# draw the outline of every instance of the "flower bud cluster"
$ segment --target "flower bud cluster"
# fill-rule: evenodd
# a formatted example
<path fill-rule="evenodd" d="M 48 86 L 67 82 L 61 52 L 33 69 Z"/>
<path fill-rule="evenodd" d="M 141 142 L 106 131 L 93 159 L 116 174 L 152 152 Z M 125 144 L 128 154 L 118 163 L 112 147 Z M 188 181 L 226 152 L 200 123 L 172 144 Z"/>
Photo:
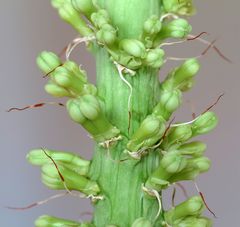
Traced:
<path fill-rule="evenodd" d="M 152 189 L 159 190 L 166 188 L 173 183 L 185 180 L 194 180 L 199 174 L 207 171 L 210 167 L 211 163 L 208 158 L 203 156 L 203 154 L 206 148 L 205 144 L 197 141 L 191 142 L 187 142 L 192 138 L 197 135 L 201 135 L 206 133 L 213 129 L 217 125 L 217 120 L 216 115 L 212 112 L 207 112 L 197 118 L 197 120 L 190 124 L 180 124 L 179 126 L 170 128 L 160 147 L 163 151 L 163 156 L 157 169 L 151 174 L 146 183 L 147 187 Z"/>
<path fill-rule="evenodd" d="M 50 79 L 48 83 L 45 87 L 46 91 L 50 94 L 56 97 L 70 97 L 67 103 L 67 109 L 69 113 L 71 118 L 76 122 L 82 125 L 91 135 L 97 142 L 103 142 L 109 140 L 119 135 L 119 130 L 115 127 L 108 121 L 104 115 L 100 102 L 97 96 L 97 91 L 96 87 L 88 82 L 86 72 L 81 69 L 77 64 L 71 61 L 67 61 L 64 63 L 61 62 L 58 56 L 51 52 L 44 51 L 39 55 L 37 59 L 37 63 L 39 67 L 44 73 L 49 75 Z"/>
<path fill-rule="evenodd" d="M 205 207 L 204 203 L 201 197 L 199 196 L 194 196 L 172 208 L 164 214 L 165 220 L 168 225 L 175 227 L 211 227 L 212 225 L 211 221 L 207 218 L 203 217 L 201 217 L 203 211 Z"/>
<path fill-rule="evenodd" d="M 169 119 L 173 112 L 180 106 L 183 88 L 188 84 L 188 81 L 193 79 L 193 78 L 197 73 L 199 69 L 199 64 L 196 59 L 189 59 L 180 66 L 173 70 L 161 84 L 160 99 L 158 103 L 153 109 L 152 114 L 147 116 L 145 120 L 141 124 L 138 130 L 134 134 L 131 138 L 127 145 L 127 149 L 131 152 L 136 152 L 142 149 L 146 149 L 152 146 L 161 139 L 166 129 L 166 123 Z M 179 140 L 184 140 L 184 138 L 188 139 L 188 137 L 192 135 L 192 131 L 193 130 L 189 129 L 188 135 L 186 131 L 182 132 L 183 130 L 182 128 L 178 128 L 176 132 Z M 200 132 L 200 129 L 193 129 L 194 133 Z M 175 141 L 172 142 L 175 143 Z"/>
<path fill-rule="evenodd" d="M 105 47 L 111 56 L 112 60 L 129 69 L 135 70 L 145 66 L 158 69 L 164 64 L 164 51 L 158 47 L 165 39 L 172 38 L 184 39 L 191 31 L 191 27 L 185 19 L 177 18 L 167 22 L 160 20 L 159 16 L 153 15 L 148 18 L 143 25 L 142 34 L 137 38 L 118 38 L 117 30 L 112 23 L 108 13 L 105 9 L 101 9 L 96 3 L 91 0 L 69 0 L 65 1 L 61 0 L 52 0 L 52 4 L 59 12 L 61 18 L 72 25 L 81 35 L 86 37 L 95 36 L 98 44 Z M 190 14 L 188 8 L 191 4 L 189 0 L 183 0 L 179 1 L 172 0 L 169 2 L 167 1 L 163 4 L 164 8 L 164 13 L 173 13 L 181 15 Z M 87 24 L 83 17 L 87 18 L 90 25 Z"/>
<path fill-rule="evenodd" d="M 52 150 L 44 149 L 36 149 L 29 152 L 26 158 L 31 164 L 36 165 L 41 167 L 42 175 L 42 181 L 45 185 L 51 189 L 63 190 L 67 188 L 67 189 L 72 190 L 76 190 L 83 193 L 87 195 L 94 195 L 98 194 L 100 190 L 96 182 L 90 180 L 87 176 L 89 171 L 90 163 L 89 161 L 85 160 L 79 156 L 75 154 L 67 152 L 61 152 Z"/>

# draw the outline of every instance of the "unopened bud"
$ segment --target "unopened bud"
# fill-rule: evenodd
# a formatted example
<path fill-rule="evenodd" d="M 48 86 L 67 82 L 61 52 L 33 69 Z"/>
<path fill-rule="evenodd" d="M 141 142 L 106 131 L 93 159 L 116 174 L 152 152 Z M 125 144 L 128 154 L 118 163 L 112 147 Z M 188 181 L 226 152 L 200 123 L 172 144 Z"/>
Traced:
<path fill-rule="evenodd" d="M 121 49 L 122 49 L 128 54 L 135 57 L 140 58 L 144 58 L 146 55 L 146 50 L 144 44 L 140 41 L 136 39 L 124 39 L 120 41 L 119 45 Z"/>
<path fill-rule="evenodd" d="M 198 217 L 202 212 L 204 208 L 205 207 L 201 197 L 199 196 L 194 196 L 173 208 L 165 213 L 165 218 L 168 224 L 169 223 L 171 225 L 176 221 L 186 217 L 189 216 L 193 216 Z"/>
<path fill-rule="evenodd" d="M 79 14 L 74 8 L 71 4 L 66 3 L 61 7 L 59 9 L 59 13 L 60 17 L 68 23 L 72 25 L 81 35 L 86 36 L 90 36 L 93 34 L 92 30 L 88 27 L 86 23 L 81 17 Z"/>
<path fill-rule="evenodd" d="M 169 120 L 170 117 L 173 112 L 179 107 L 181 103 L 181 99 L 182 95 L 180 91 L 176 89 L 174 90 L 163 90 L 161 93 L 160 100 L 156 107 L 154 108 L 153 113 L 158 116 L 162 116 L 166 121 Z"/>
<path fill-rule="evenodd" d="M 198 169 L 200 173 L 207 172 L 209 169 L 211 165 L 211 161 L 206 157 L 198 157 L 200 158 L 195 158 L 191 160 L 192 162 L 198 166 Z"/>
<path fill-rule="evenodd" d="M 166 148 L 168 148 L 172 145 L 180 145 L 188 140 L 192 137 L 192 133 L 191 126 L 189 125 L 179 125 L 179 126 L 172 128 L 171 129 L 163 142 L 163 146 Z"/>
<path fill-rule="evenodd" d="M 217 125 L 218 124 L 218 120 L 216 114 L 213 112 L 208 111 L 198 117 L 192 124 L 192 130 L 193 136 L 195 136 L 205 134 L 209 132 L 214 129 Z"/>
<path fill-rule="evenodd" d="M 92 13 L 96 11 L 96 9 L 94 5 L 93 4 L 92 0 L 72 0 L 72 3 L 75 9 L 82 13 L 89 18 Z"/>
<path fill-rule="evenodd" d="M 64 186 L 62 177 L 64 177 L 64 182 L 69 190 L 76 190 L 84 193 L 88 195 L 94 195 L 98 194 L 100 190 L 96 182 L 90 180 L 84 177 L 72 170 L 68 168 L 61 164 L 57 163 L 58 170 L 55 165 L 51 164 L 47 164 L 43 166 L 42 167 L 42 182 L 47 186 L 52 189 L 56 189 L 60 190 L 65 189 L 65 186 Z M 60 174 L 61 172 L 61 176 L 60 178 Z"/>
<path fill-rule="evenodd" d="M 165 124 L 164 120 L 161 119 L 152 115 L 149 115 L 141 124 L 139 128 L 134 134 L 130 140 L 127 145 L 128 150 L 134 152 L 138 151 L 141 148 L 146 148 L 151 146 L 159 140 L 163 134 L 165 130 Z"/>
<path fill-rule="evenodd" d="M 165 89 L 170 89 L 177 88 L 184 91 L 185 90 L 192 86 L 192 79 L 198 72 L 200 68 L 199 62 L 194 58 L 192 58 L 187 60 L 183 63 L 183 64 L 172 71 L 165 80 L 162 85 Z"/>
<path fill-rule="evenodd" d="M 102 10 L 99 10 L 91 15 L 91 19 L 93 23 L 96 26 L 94 27 L 100 28 L 105 24 L 109 24 L 110 21 L 109 16 L 106 10 L 100 9 Z"/>
<path fill-rule="evenodd" d="M 149 66 L 153 68 L 160 68 L 163 64 L 164 60 L 163 60 L 165 52 L 161 49 L 150 49 L 147 53 L 146 57 L 144 61 L 144 63 L 148 66 Z"/>
<path fill-rule="evenodd" d="M 55 54 L 52 52 L 42 51 L 38 56 L 36 61 L 38 66 L 44 74 L 48 74 L 61 65 L 61 61 L 59 57 Z"/>
<path fill-rule="evenodd" d="M 108 24 L 104 24 L 98 32 L 97 30 L 96 36 L 97 40 L 101 43 L 108 45 L 112 45 L 116 40 L 116 31 L 112 26 Z"/>
<path fill-rule="evenodd" d="M 184 38 L 191 32 L 192 28 L 187 21 L 188 20 L 182 19 L 176 19 L 164 25 L 163 26 L 161 30 L 157 36 L 157 40 L 163 40 L 169 38 L 180 38 L 180 39 Z"/>
<path fill-rule="evenodd" d="M 162 24 L 157 16 L 154 15 L 152 16 L 148 19 L 147 20 L 146 22 L 145 20 L 144 27 L 144 32 L 148 35 L 154 35 L 158 33 L 161 29 L 162 28 Z"/>
<path fill-rule="evenodd" d="M 173 151 L 166 153 L 163 157 L 160 163 L 163 169 L 169 173 L 177 173 L 184 169 L 184 168 L 187 164 L 186 158 L 181 155 L 180 155 L 178 151 Z"/>
<path fill-rule="evenodd" d="M 206 144 L 203 143 L 199 141 L 193 141 L 195 142 L 186 143 L 182 145 L 178 148 L 178 152 L 179 150 L 180 154 L 185 155 L 190 155 L 195 157 L 199 157 L 202 156 L 206 149 Z"/>

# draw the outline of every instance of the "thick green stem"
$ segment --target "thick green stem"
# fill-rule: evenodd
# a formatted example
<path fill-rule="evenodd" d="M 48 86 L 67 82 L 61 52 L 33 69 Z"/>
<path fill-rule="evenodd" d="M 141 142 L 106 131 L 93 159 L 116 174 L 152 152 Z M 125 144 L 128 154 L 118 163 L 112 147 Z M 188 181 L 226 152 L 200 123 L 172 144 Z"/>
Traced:
<path fill-rule="evenodd" d="M 140 161 L 136 160 L 122 160 L 127 156 L 124 153 L 128 139 L 139 126 L 141 122 L 152 110 L 159 98 L 159 84 L 156 70 L 145 68 L 139 69 L 135 76 L 124 75 L 133 87 L 133 93 L 131 101 L 131 106 L 130 131 L 129 126 L 128 99 L 130 92 L 129 87 L 121 79 L 115 66 L 104 49 L 99 49 L 96 54 L 97 62 L 97 80 L 98 94 L 105 104 L 105 113 L 111 123 L 120 129 L 123 138 L 117 145 L 109 150 L 96 146 L 95 152 L 91 167 L 91 178 L 97 181 L 100 187 L 104 200 L 98 201 L 95 205 L 94 224 L 99 227 L 103 227 L 111 224 L 122 227 L 130 226 L 138 217 L 147 217 L 153 224 L 153 226 L 161 226 L 161 215 L 155 220 L 158 211 L 159 205 L 156 198 L 147 195 L 142 191 L 142 186 L 152 171 L 157 165 L 159 161 L 156 154 L 151 154 L 147 156 Z M 107 9 L 110 15 L 113 24 L 119 28 L 120 36 L 128 38 L 135 38 L 139 36 L 144 22 L 150 15 L 154 14 L 159 15 L 160 1 L 154 0 L 143 0 L 140 4 L 138 0 L 99 0 L 100 5 Z"/>

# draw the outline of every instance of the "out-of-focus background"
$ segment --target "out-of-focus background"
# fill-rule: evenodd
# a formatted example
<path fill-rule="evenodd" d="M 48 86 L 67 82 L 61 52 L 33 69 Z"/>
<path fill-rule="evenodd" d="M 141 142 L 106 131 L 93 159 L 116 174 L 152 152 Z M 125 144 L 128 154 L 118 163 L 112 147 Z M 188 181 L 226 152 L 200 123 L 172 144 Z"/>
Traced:
<path fill-rule="evenodd" d="M 46 80 L 36 66 L 35 59 L 38 53 L 43 50 L 50 50 L 57 53 L 77 35 L 72 28 L 60 20 L 56 12 L 50 5 L 50 1 L 26 0 L 17 1 L 13 0 L 4 1 L 0 0 L 0 59 L 0 142 L 1 146 L 0 167 L 0 226 L 14 227 L 18 226 L 31 227 L 35 219 L 43 213 L 76 220 L 87 220 L 91 218 L 84 212 L 91 212 L 90 202 L 86 199 L 77 199 L 70 196 L 52 201 L 44 205 L 24 211 L 16 211 L 5 209 L 4 206 L 24 206 L 47 197 L 55 193 L 41 184 L 39 168 L 31 166 L 24 158 L 30 149 L 40 147 L 77 152 L 86 158 L 90 158 L 92 154 L 92 142 L 81 127 L 70 120 L 64 108 L 56 106 L 48 106 L 44 108 L 9 113 L 5 111 L 11 107 L 22 107 L 26 105 L 44 101 L 54 101 L 56 100 L 45 93 L 43 87 Z M 219 117 L 219 125 L 210 135 L 200 137 L 208 144 L 207 156 L 213 161 L 211 171 L 199 177 L 197 181 L 201 190 L 205 195 L 208 204 L 218 217 L 214 222 L 214 226 L 220 227 L 233 226 L 239 226 L 239 215 L 240 197 L 239 193 L 240 179 L 240 151 L 239 147 L 240 115 L 240 97 L 239 88 L 240 84 L 239 67 L 240 13 L 239 15 L 240 2 L 236 0 L 226 1 L 213 0 L 209 1 L 195 1 L 199 13 L 191 19 L 194 35 L 203 31 L 211 34 L 205 37 L 211 41 L 217 38 L 217 45 L 225 55 L 232 59 L 233 65 L 222 60 L 212 49 L 201 61 L 203 67 L 197 77 L 196 85 L 192 91 L 185 95 L 184 105 L 178 112 L 176 119 L 180 121 L 186 121 L 191 119 L 191 101 L 197 115 L 214 102 L 223 91 L 225 95 L 214 109 Z M 168 56 L 176 56 L 181 57 L 196 56 L 207 47 L 195 41 L 181 45 L 165 48 Z M 90 81 L 95 82 L 95 71 L 94 60 L 82 45 L 75 50 L 74 59 L 87 70 Z M 160 76 L 162 79 L 170 68 L 180 63 L 168 62 L 164 67 Z M 193 184 L 185 184 L 191 194 L 196 193 Z M 169 192 L 166 196 L 165 203 L 170 203 Z M 177 196 L 181 197 L 181 192 L 177 192 Z M 207 211 L 206 215 L 211 216 Z"/>

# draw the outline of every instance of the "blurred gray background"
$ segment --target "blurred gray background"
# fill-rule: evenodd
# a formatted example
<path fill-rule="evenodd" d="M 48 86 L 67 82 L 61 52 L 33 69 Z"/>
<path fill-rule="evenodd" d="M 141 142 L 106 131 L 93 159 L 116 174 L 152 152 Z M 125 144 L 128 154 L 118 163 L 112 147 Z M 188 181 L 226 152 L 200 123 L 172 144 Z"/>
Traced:
<path fill-rule="evenodd" d="M 42 50 L 48 50 L 60 52 L 64 46 L 77 36 L 76 32 L 69 26 L 60 20 L 56 12 L 47 0 L 23 0 L 19 1 L 13 0 L 4 1 L 0 0 L 0 54 L 1 58 L 0 73 L 1 77 L 0 84 L 0 141 L 1 145 L 0 172 L 0 226 L 14 227 L 18 226 L 31 227 L 35 219 L 43 213 L 76 220 L 87 220 L 92 217 L 83 214 L 91 211 L 90 202 L 85 199 L 79 199 L 68 197 L 55 200 L 44 205 L 25 211 L 13 211 L 2 208 L 7 205 L 16 206 L 23 206 L 55 194 L 40 183 L 40 169 L 27 163 L 25 156 L 30 149 L 40 147 L 77 152 L 86 158 L 90 158 L 92 154 L 92 142 L 81 127 L 71 121 L 63 108 L 56 106 L 48 106 L 44 108 L 24 111 L 7 113 L 7 108 L 15 106 L 19 107 L 43 101 L 56 101 L 44 92 L 43 87 L 46 82 L 37 68 L 35 62 L 36 55 Z M 211 33 L 207 38 L 211 41 L 217 38 L 217 46 L 235 63 L 229 64 L 224 61 L 212 50 L 201 60 L 202 68 L 197 77 L 197 83 L 193 90 L 185 96 L 184 104 L 176 116 L 177 121 L 186 121 L 191 119 L 191 108 L 188 101 L 194 104 L 197 115 L 215 101 L 219 94 L 224 92 L 225 96 L 214 109 L 220 118 L 219 126 L 210 135 L 200 137 L 208 144 L 207 156 L 213 161 L 211 171 L 199 177 L 197 181 L 201 190 L 204 194 L 209 205 L 218 217 L 214 222 L 214 226 L 220 227 L 233 226 L 239 226 L 239 213 L 240 198 L 239 194 L 240 160 L 239 140 L 240 122 L 239 86 L 240 80 L 238 73 L 239 67 L 240 13 L 239 15 L 240 2 L 236 0 L 225 1 L 214 0 L 210 1 L 196 1 L 198 14 L 191 19 L 194 35 L 204 31 Z M 195 41 L 182 45 L 165 48 L 168 56 L 188 57 L 197 55 L 205 49 L 204 45 Z M 77 62 L 81 63 L 88 73 L 91 82 L 95 82 L 95 72 L 94 59 L 85 50 L 84 45 L 75 50 L 74 58 Z M 162 79 L 170 68 L 179 63 L 169 61 L 164 67 L 160 76 Z M 185 184 L 191 194 L 196 193 L 193 184 Z M 165 198 L 165 204 L 170 203 L 170 189 Z M 177 197 L 181 200 L 181 192 L 177 192 Z M 207 211 L 206 215 L 211 216 Z"/>

